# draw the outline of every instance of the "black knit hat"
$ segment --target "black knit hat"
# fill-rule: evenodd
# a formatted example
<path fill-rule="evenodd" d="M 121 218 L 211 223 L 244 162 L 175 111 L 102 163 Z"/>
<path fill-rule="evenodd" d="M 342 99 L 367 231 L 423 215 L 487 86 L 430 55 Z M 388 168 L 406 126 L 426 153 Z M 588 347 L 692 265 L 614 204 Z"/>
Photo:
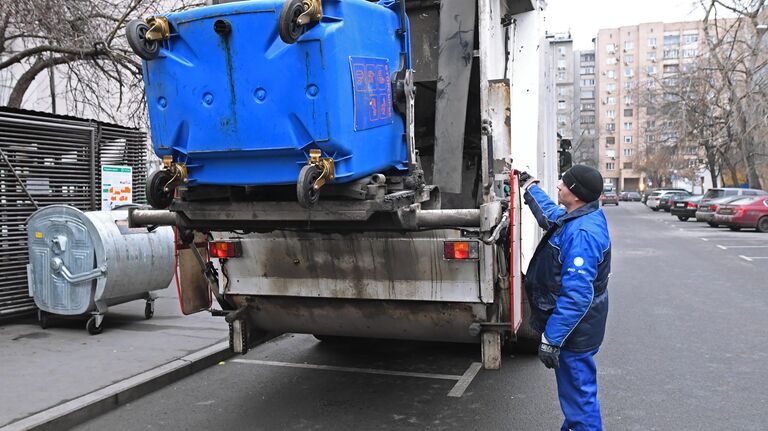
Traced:
<path fill-rule="evenodd" d="M 603 179 L 599 171 L 591 167 L 583 165 L 574 165 L 562 175 L 562 181 L 575 196 L 581 200 L 588 203 L 597 200 L 601 195 L 603 187 Z"/>

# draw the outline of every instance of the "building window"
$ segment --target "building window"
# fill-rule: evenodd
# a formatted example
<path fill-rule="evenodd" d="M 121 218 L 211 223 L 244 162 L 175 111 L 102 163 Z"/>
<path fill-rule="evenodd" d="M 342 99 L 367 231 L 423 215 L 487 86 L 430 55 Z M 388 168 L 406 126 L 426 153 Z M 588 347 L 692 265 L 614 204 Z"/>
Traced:
<path fill-rule="evenodd" d="M 606 126 L 606 131 L 610 133 L 616 132 L 615 131 L 615 123 L 607 123 Z"/>
<path fill-rule="evenodd" d="M 648 47 L 651 48 L 655 48 L 656 46 L 656 37 L 651 37 L 647 39 L 648 43 Z"/>
<path fill-rule="evenodd" d="M 628 67 L 624 69 L 624 76 L 626 77 L 630 77 L 634 75 L 634 73 L 633 68 L 629 67 Z"/>
<path fill-rule="evenodd" d="M 567 92 L 565 87 L 559 87 L 558 90 L 558 96 L 566 96 Z"/>
<path fill-rule="evenodd" d="M 592 115 L 588 116 L 581 116 L 580 119 L 580 124 L 594 124 L 595 122 L 595 117 Z"/>
<path fill-rule="evenodd" d="M 606 73 L 607 78 L 610 79 L 615 79 L 615 71 L 613 70 L 608 70 Z"/>
<path fill-rule="evenodd" d="M 623 169 L 632 169 L 633 167 L 633 163 L 631 162 L 624 162 L 623 165 Z"/>
<path fill-rule="evenodd" d="M 624 82 L 624 89 L 627 90 L 631 90 L 633 87 L 633 82 L 630 80 L 628 80 Z"/>
<path fill-rule="evenodd" d="M 594 91 L 583 91 L 582 90 L 580 99 L 593 99 L 595 98 L 594 93 L 595 95 Z"/>
<path fill-rule="evenodd" d="M 595 80 L 593 79 L 582 79 L 581 82 L 581 86 L 587 87 L 588 86 L 594 86 L 595 84 Z"/>
<path fill-rule="evenodd" d="M 633 130 L 633 123 L 631 122 L 624 122 L 623 124 L 624 130 L 629 131 Z"/>
<path fill-rule="evenodd" d="M 615 57 L 611 57 L 606 59 L 606 64 L 609 65 L 615 65 L 617 63 L 617 59 Z"/>
<path fill-rule="evenodd" d="M 663 66 L 663 73 L 677 73 L 679 70 L 679 66 L 676 64 L 668 64 Z"/>
<path fill-rule="evenodd" d="M 563 59 L 557 61 L 557 69 L 560 70 L 565 70 L 566 68 L 566 60 L 561 60 Z"/>
<path fill-rule="evenodd" d="M 557 80 L 562 81 L 564 81 L 566 78 L 566 72 L 562 71 L 557 73 Z"/>
<path fill-rule="evenodd" d="M 610 83 L 606 85 L 606 90 L 608 93 L 612 93 L 616 91 L 616 84 L 612 83 Z"/>
<path fill-rule="evenodd" d="M 646 70 L 647 74 L 652 75 L 656 74 L 657 70 L 656 66 L 654 65 L 650 65 L 646 67 Z"/>
<path fill-rule="evenodd" d="M 625 144 L 631 144 L 632 142 L 632 136 L 630 135 L 624 135 L 624 139 L 623 139 Z"/>
<path fill-rule="evenodd" d="M 654 89 L 656 84 L 655 80 L 651 79 L 649 79 L 645 81 L 645 85 L 647 89 Z"/>
<path fill-rule="evenodd" d="M 566 109 L 566 101 L 564 100 L 559 100 L 558 103 L 558 109 Z"/>
<path fill-rule="evenodd" d="M 683 35 L 683 43 L 686 44 L 690 44 L 697 43 L 699 38 L 697 33 L 693 33 L 695 34 L 687 34 Z"/>
<path fill-rule="evenodd" d="M 665 49 L 663 52 L 663 58 L 666 59 L 670 59 L 679 58 L 679 51 L 676 49 Z"/>
<path fill-rule="evenodd" d="M 650 51 L 648 52 L 647 53 L 647 59 L 653 61 L 655 61 L 657 57 L 655 51 Z"/>
<path fill-rule="evenodd" d="M 560 47 L 559 46 L 558 51 L 561 57 L 566 55 L 566 48 L 564 47 Z"/>
<path fill-rule="evenodd" d="M 632 105 L 633 101 L 633 97 L 631 95 L 628 95 L 624 96 L 624 104 L 627 105 Z"/>
<path fill-rule="evenodd" d="M 646 135 L 646 142 L 648 143 L 652 143 L 656 142 L 656 136 L 654 135 Z"/>
<path fill-rule="evenodd" d="M 655 130 L 656 126 L 656 121 L 654 120 L 650 120 L 645 123 L 645 125 L 647 130 Z"/>
<path fill-rule="evenodd" d="M 616 115 L 615 110 L 607 110 L 606 113 L 606 117 L 612 119 L 614 119 Z"/>
<path fill-rule="evenodd" d="M 632 117 L 633 115 L 633 109 L 629 108 L 631 109 L 624 109 L 624 111 L 623 115 L 626 117 Z"/>
<path fill-rule="evenodd" d="M 609 145 L 615 145 L 615 137 L 611 136 L 612 137 L 606 137 L 606 144 Z"/>
<path fill-rule="evenodd" d="M 666 46 L 679 45 L 680 41 L 680 36 L 678 35 L 665 35 L 664 38 L 664 45 Z"/>
<path fill-rule="evenodd" d="M 559 115 L 558 118 L 558 122 L 560 125 L 564 125 L 567 124 L 567 116 L 565 115 Z"/>
<path fill-rule="evenodd" d="M 606 52 L 610 54 L 615 53 L 615 44 L 611 43 L 610 43 L 606 45 Z"/>
<path fill-rule="evenodd" d="M 581 67 L 580 70 L 580 74 L 583 75 L 593 75 L 595 72 L 595 68 L 591 66 L 587 67 Z"/>
<path fill-rule="evenodd" d="M 615 105 L 616 103 L 615 97 L 614 96 L 610 96 L 606 98 L 606 104 L 609 105 Z"/>
<path fill-rule="evenodd" d="M 656 115 L 657 111 L 656 107 L 654 106 L 648 106 L 646 109 L 646 114 L 650 116 L 655 115 Z M 654 101 L 650 103 L 655 103 L 655 98 L 654 96 Z"/>
<path fill-rule="evenodd" d="M 606 165 L 606 170 L 610 171 L 614 171 L 615 169 L 615 162 L 607 162 Z"/>
<path fill-rule="evenodd" d="M 580 61 L 583 62 L 594 62 L 595 60 L 595 54 L 591 53 L 586 53 L 588 54 L 581 54 L 580 57 Z"/>
<path fill-rule="evenodd" d="M 632 55 L 626 55 L 624 59 L 625 63 L 629 64 L 634 62 L 634 56 Z"/>
<path fill-rule="evenodd" d="M 582 103 L 581 106 L 581 110 L 584 111 L 594 111 L 595 109 L 595 104 L 593 103 Z"/>
<path fill-rule="evenodd" d="M 686 49 L 682 50 L 682 57 L 685 58 L 694 58 L 698 56 L 698 50 L 696 49 Z"/>
<path fill-rule="evenodd" d="M 625 51 L 629 51 L 633 49 L 634 47 L 634 43 L 631 41 L 625 41 L 624 44 L 624 49 Z"/>
<path fill-rule="evenodd" d="M 623 154 L 625 157 L 629 157 L 633 156 L 634 152 L 632 148 L 627 148 L 623 149 Z"/>

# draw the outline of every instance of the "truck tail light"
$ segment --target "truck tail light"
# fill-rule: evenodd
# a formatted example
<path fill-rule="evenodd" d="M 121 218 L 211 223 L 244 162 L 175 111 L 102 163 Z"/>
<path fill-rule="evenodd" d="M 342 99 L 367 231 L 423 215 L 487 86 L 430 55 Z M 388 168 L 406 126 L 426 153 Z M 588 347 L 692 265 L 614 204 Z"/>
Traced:
<path fill-rule="evenodd" d="M 240 241 L 234 240 L 224 240 L 222 241 L 215 241 L 209 242 L 209 251 L 210 257 L 220 259 L 242 257 L 242 246 Z"/>
<path fill-rule="evenodd" d="M 456 260 L 479 259 L 479 244 L 475 241 L 446 241 L 444 244 L 444 259 Z"/>

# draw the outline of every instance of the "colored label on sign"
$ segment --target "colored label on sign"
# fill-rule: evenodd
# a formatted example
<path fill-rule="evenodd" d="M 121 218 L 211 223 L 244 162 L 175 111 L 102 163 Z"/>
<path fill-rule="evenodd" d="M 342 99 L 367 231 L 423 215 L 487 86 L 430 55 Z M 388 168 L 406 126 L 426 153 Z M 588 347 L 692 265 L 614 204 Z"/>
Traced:
<path fill-rule="evenodd" d="M 115 166 L 101 165 L 101 171 L 102 181 L 101 186 L 102 194 L 101 198 L 102 204 L 102 211 L 108 211 L 117 206 L 132 203 L 132 167 L 126 166 Z"/>
<path fill-rule="evenodd" d="M 388 59 L 364 57 L 350 57 L 350 64 L 354 96 L 354 125 L 356 131 L 368 129 L 393 123 L 392 96 L 389 71 Z"/>

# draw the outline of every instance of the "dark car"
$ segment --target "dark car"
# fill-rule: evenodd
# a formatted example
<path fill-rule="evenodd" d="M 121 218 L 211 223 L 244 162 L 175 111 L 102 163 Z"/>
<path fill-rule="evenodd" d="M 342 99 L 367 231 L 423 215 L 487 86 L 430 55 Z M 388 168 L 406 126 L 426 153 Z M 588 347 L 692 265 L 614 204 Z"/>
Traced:
<path fill-rule="evenodd" d="M 665 211 L 669 212 L 674 202 L 678 200 L 690 197 L 692 194 L 686 191 L 684 192 L 674 192 L 668 193 L 662 196 L 659 201 L 658 208 Z"/>
<path fill-rule="evenodd" d="M 627 201 L 637 202 L 641 201 L 641 197 L 640 193 L 636 192 L 627 192 Z"/>
<path fill-rule="evenodd" d="M 727 188 L 712 188 L 705 193 L 700 203 L 696 215 L 696 220 L 706 222 L 713 227 L 718 227 L 719 223 L 714 222 L 714 217 L 715 213 L 721 204 L 725 204 L 736 198 L 748 196 L 759 196 L 768 194 L 765 191 L 757 189 Z"/>
<path fill-rule="evenodd" d="M 696 195 L 675 200 L 673 205 L 670 210 L 672 216 L 676 216 L 681 221 L 685 221 L 695 217 L 696 211 L 698 209 L 698 205 L 702 198 L 702 195 Z"/>
<path fill-rule="evenodd" d="M 742 228 L 754 228 L 761 232 L 768 232 L 768 196 L 744 197 L 732 201 L 719 207 L 714 217 L 714 221 L 728 226 L 732 230 L 739 230 Z"/>
<path fill-rule="evenodd" d="M 604 192 L 600 198 L 601 203 L 602 207 L 608 204 L 612 204 L 618 206 L 619 204 L 619 198 L 617 194 L 613 192 L 605 192 L 605 194 Z"/>

